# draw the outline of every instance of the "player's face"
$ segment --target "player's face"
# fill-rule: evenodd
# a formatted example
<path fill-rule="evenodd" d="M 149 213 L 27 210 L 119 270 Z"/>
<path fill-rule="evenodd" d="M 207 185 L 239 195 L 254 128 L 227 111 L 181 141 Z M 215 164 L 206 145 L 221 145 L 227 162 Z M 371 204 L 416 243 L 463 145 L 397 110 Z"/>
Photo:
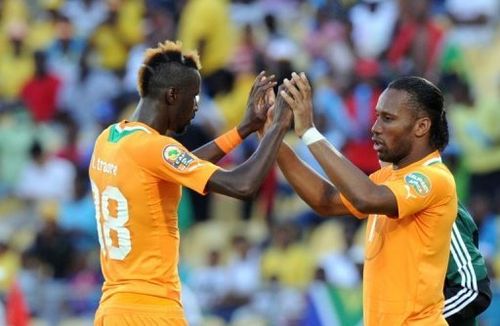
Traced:
<path fill-rule="evenodd" d="M 191 122 L 195 115 L 198 109 L 198 103 L 200 90 L 201 78 L 197 71 L 193 83 L 186 87 L 180 92 L 178 113 L 176 119 L 177 122 L 175 132 L 177 133 L 181 133 L 185 132 L 187 127 Z"/>
<path fill-rule="evenodd" d="M 372 139 L 374 144 L 373 148 L 377 153 L 380 160 L 386 162 L 396 164 L 409 154 L 413 144 L 413 135 L 412 130 L 415 122 L 415 118 L 414 114 L 409 106 L 408 97 L 408 93 L 402 90 L 386 89 L 379 98 L 376 109 L 377 118 L 372 128 Z"/>

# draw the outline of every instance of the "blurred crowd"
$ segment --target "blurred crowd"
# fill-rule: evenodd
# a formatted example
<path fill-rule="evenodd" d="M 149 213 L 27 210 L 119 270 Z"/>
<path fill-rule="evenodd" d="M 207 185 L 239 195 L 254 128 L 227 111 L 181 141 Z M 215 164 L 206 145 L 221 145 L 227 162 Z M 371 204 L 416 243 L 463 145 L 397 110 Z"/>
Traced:
<path fill-rule="evenodd" d="M 93 201 L 87 171 L 95 136 L 111 123 L 127 118 L 137 104 L 136 78 L 144 50 L 166 39 L 182 41 L 185 49 L 197 49 L 201 55 L 203 83 L 199 111 L 187 133 L 177 138 L 190 149 L 194 149 L 236 125 L 243 116 L 250 87 L 257 73 L 262 70 L 275 74 L 280 82 L 294 71 L 304 71 L 313 85 L 316 127 L 367 175 L 378 169 L 378 160 L 372 148 L 370 128 L 375 118 L 374 109 L 377 99 L 389 81 L 401 75 L 420 75 L 436 83 L 445 94 L 451 141 L 443 156 L 456 178 L 460 199 L 470 210 L 478 225 L 480 250 L 486 259 L 496 291 L 492 307 L 482 316 L 483 325 L 498 325 L 500 266 L 500 62 L 500 0 L 183 0 L 0 0 L 0 303 L 0 318 L 7 314 L 13 300 L 23 300 L 26 313 L 53 326 L 70 317 L 92 318 L 98 303 L 102 281 Z M 178 216 L 182 237 L 181 273 L 184 303 L 191 325 L 359 325 L 361 320 L 361 289 L 364 223 L 352 218 L 329 219 L 320 217 L 303 205 L 276 168 L 268 176 L 256 200 L 241 202 L 215 196 L 202 197 L 185 189 Z M 250 138 L 220 163 L 227 168 L 246 159 L 258 145 L 257 138 Z M 288 140 L 305 161 L 323 173 L 305 146 L 290 134 Z"/>

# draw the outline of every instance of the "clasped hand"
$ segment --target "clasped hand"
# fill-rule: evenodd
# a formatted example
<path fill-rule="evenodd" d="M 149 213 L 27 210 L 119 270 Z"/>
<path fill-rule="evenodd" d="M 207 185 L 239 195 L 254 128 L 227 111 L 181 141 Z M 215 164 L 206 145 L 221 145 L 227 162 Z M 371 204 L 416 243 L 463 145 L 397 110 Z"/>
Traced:
<path fill-rule="evenodd" d="M 291 77 L 291 80 L 285 79 L 283 83 L 278 90 L 278 95 L 276 101 L 276 105 L 269 108 L 267 120 L 262 129 L 259 130 L 259 136 L 262 136 L 265 131 L 270 127 L 271 123 L 274 119 L 274 112 L 280 100 L 282 101 L 282 106 L 290 107 L 293 113 L 294 127 L 297 136 L 302 137 L 306 130 L 314 126 L 313 119 L 312 90 L 305 73 L 300 73 L 300 75 L 294 72 Z M 266 95 L 268 97 L 274 102 L 276 96 L 271 88 Z"/>

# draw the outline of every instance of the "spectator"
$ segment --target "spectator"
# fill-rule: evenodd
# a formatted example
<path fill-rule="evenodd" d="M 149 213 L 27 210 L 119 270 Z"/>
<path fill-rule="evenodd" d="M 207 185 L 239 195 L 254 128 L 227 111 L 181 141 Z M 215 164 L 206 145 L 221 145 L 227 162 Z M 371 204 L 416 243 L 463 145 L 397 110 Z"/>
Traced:
<path fill-rule="evenodd" d="M 441 45 L 443 38 L 443 32 L 430 14 L 430 0 L 425 0 L 419 1 L 401 0 L 401 14 L 402 18 L 396 32 L 388 53 L 388 59 L 392 66 L 396 69 L 397 73 L 402 75 L 411 74 L 425 77 L 432 81 L 437 81 L 437 65 L 439 61 Z"/>
<path fill-rule="evenodd" d="M 23 169 L 19 180 L 16 187 L 16 193 L 20 198 L 31 201 L 55 200 L 60 201 L 69 200 L 73 191 L 73 181 L 75 173 L 75 168 L 69 161 L 52 156 L 46 152 L 39 141 L 35 140 L 30 149 L 30 160 Z"/>
<path fill-rule="evenodd" d="M 33 75 L 34 67 L 33 57 L 31 51 L 26 43 L 26 39 L 28 28 L 22 21 L 13 21 L 8 27 L 7 33 L 8 41 L 6 45 L 6 49 L 2 49 L 2 57 L 0 61 L 0 101 L 13 101 L 17 100 L 23 86 L 29 78 Z"/>
<path fill-rule="evenodd" d="M 34 53 L 35 71 L 34 76 L 29 79 L 22 89 L 20 96 L 31 113 L 34 121 L 38 123 L 51 121 L 55 116 L 57 108 L 57 101 L 59 93 L 61 87 L 61 83 L 58 77 L 47 70 L 46 55 L 44 52 L 38 51 Z"/>

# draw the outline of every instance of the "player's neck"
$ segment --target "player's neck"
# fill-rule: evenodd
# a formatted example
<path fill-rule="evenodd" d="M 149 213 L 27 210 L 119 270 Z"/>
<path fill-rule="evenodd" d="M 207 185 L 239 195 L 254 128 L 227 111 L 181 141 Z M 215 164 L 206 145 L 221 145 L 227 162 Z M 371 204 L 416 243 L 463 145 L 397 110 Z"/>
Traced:
<path fill-rule="evenodd" d="M 137 107 L 133 113 L 130 117 L 129 121 L 135 121 L 143 123 L 149 126 L 157 131 L 161 134 L 165 133 L 168 125 L 167 121 L 162 121 L 166 118 L 160 115 L 161 110 L 159 110 L 157 101 L 145 98 L 141 98 L 141 99 Z"/>
<path fill-rule="evenodd" d="M 401 169 L 405 167 L 421 160 L 435 151 L 435 150 L 428 146 L 427 146 L 423 148 L 417 148 L 413 150 L 406 156 L 399 161 L 393 163 L 393 169 Z"/>

